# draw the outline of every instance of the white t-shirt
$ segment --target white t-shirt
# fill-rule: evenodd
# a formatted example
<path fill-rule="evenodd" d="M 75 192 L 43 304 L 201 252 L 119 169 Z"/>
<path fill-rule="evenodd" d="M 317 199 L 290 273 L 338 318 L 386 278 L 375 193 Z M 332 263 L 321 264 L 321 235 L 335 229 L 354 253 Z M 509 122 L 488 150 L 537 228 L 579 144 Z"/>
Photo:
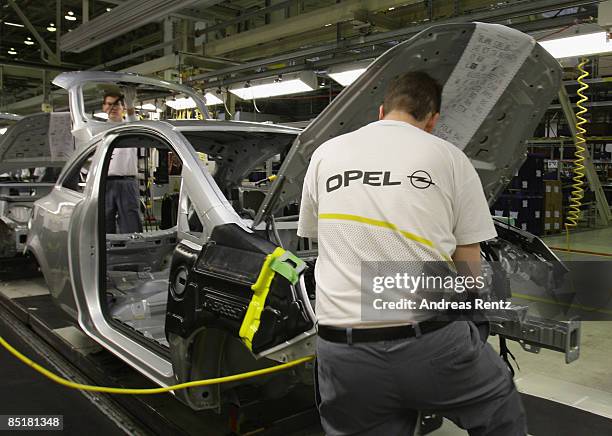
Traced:
<path fill-rule="evenodd" d="M 114 148 L 109 166 L 108 173 L 109 176 L 130 176 L 134 177 L 138 175 L 138 157 L 136 148 Z"/>
<path fill-rule="evenodd" d="M 315 270 L 317 289 L 316 311 L 319 324 L 342 326 L 364 326 L 373 324 L 361 319 L 361 261 L 440 261 L 450 259 L 457 246 L 477 243 L 497 236 L 479 177 L 466 155 L 452 144 L 405 122 L 381 119 L 356 131 L 331 139 L 319 147 L 312 156 L 304 181 L 298 229 L 298 235 L 318 239 L 319 255 Z M 406 323 L 414 321 L 406 310 Z"/>
<path fill-rule="evenodd" d="M 138 157 L 137 148 L 114 148 L 108 171 L 108 176 L 125 176 L 136 177 L 138 174 Z M 136 117 L 133 115 L 127 115 L 127 122 L 136 121 Z M 114 123 L 110 119 L 108 122 Z"/>

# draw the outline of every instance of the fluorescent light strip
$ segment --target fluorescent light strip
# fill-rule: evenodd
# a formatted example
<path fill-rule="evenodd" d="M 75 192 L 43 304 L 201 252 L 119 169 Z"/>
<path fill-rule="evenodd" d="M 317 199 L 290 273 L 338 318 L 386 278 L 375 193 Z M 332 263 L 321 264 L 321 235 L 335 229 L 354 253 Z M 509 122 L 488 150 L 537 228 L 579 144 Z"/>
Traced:
<path fill-rule="evenodd" d="M 150 103 L 146 103 L 140 106 L 136 106 L 137 109 L 140 109 L 150 111 L 160 111 L 154 104 Z"/>
<path fill-rule="evenodd" d="M 366 71 L 366 68 L 357 68 L 359 69 L 350 70 L 342 72 L 334 73 L 331 72 L 327 75 L 343 86 L 347 86 L 354 82 L 354 81 Z"/>
<path fill-rule="evenodd" d="M 206 105 L 209 106 L 213 105 L 222 104 L 224 103 L 222 99 L 221 99 L 216 95 L 211 92 L 206 92 L 205 97 Z"/>
<path fill-rule="evenodd" d="M 194 100 L 190 97 L 186 98 L 178 98 L 174 100 L 166 100 L 166 105 L 176 110 L 180 110 L 192 108 L 198 107 L 197 106 Z"/>
<path fill-rule="evenodd" d="M 4 23 L 9 26 L 18 27 L 22 28 L 25 27 L 23 24 L 8 22 L 5 21 Z"/>
<path fill-rule="evenodd" d="M 254 84 L 249 87 L 240 87 L 230 88 L 229 91 L 243 99 L 248 100 L 284 95 L 306 92 L 316 89 L 312 84 L 308 84 L 300 78 L 295 79 L 288 79 L 270 83 Z M 316 85 L 316 78 L 315 80 L 315 87 Z"/>
<path fill-rule="evenodd" d="M 539 44 L 553 56 L 558 59 L 599 54 L 612 52 L 612 41 L 609 42 L 606 31 L 600 32 L 555 39 L 544 41 L 540 41 Z"/>

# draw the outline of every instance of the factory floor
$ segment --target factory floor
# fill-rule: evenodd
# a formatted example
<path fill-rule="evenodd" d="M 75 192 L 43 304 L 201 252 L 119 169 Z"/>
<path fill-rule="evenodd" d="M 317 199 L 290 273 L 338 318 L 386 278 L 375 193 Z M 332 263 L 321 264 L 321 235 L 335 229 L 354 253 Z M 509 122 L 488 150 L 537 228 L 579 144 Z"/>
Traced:
<path fill-rule="evenodd" d="M 544 398 L 612 419 L 612 322 L 602 321 L 582 321 L 581 351 L 579 359 L 569 364 L 565 363 L 564 356 L 560 353 L 543 349 L 538 355 L 524 351 L 517 342 L 509 342 L 509 348 L 516 358 L 521 370 L 516 372 L 515 382 L 520 392 Z M 545 236 L 543 239 L 548 246 L 563 249 L 554 251 L 561 260 L 598 261 L 612 261 L 612 226 L 607 228 L 577 231 L 570 234 L 570 252 L 567 251 L 567 242 L 565 234 Z M 436 436 L 456 436 L 468 434 L 445 419 L 444 426 L 430 434 Z M 489 341 L 494 348 L 498 350 L 498 339 L 494 337 Z"/>
<path fill-rule="evenodd" d="M 560 353 L 543 349 L 537 354 L 525 352 L 516 341 L 508 343 L 510 349 L 517 359 L 520 369 L 516 371 L 515 381 L 518 388 L 524 395 L 525 406 L 530 412 L 530 419 L 540 414 L 533 412 L 537 405 L 529 403 L 529 398 L 544 398 L 562 406 L 551 415 L 560 417 L 557 423 L 539 423 L 538 428 L 549 427 L 550 432 L 533 432 L 534 436 L 554 434 L 557 436 L 566 434 L 579 435 L 586 433 L 554 430 L 554 425 L 561 426 L 570 420 L 581 424 L 589 416 L 604 417 L 612 421 L 612 322 L 596 321 L 583 321 L 582 326 L 581 348 L 579 359 L 569 364 L 565 363 L 564 356 Z M 547 246 L 561 248 L 555 253 L 563 260 L 612 260 L 612 226 L 611 228 L 576 232 L 571 235 L 570 248 L 579 252 L 561 251 L 567 249 L 565 235 L 556 235 L 544 237 Z M 9 283 L 0 283 L 0 292 L 11 297 L 23 297 L 48 293 L 43 279 L 39 277 L 33 279 L 13 280 Z M 449 421 L 445 421 L 443 427 L 429 434 L 436 436 L 456 436 L 468 434 Z M 498 349 L 498 339 L 494 337 L 489 340 L 494 348 Z M 544 410 L 541 417 L 550 419 L 551 414 Z M 607 432 L 590 434 L 612 434 Z"/>

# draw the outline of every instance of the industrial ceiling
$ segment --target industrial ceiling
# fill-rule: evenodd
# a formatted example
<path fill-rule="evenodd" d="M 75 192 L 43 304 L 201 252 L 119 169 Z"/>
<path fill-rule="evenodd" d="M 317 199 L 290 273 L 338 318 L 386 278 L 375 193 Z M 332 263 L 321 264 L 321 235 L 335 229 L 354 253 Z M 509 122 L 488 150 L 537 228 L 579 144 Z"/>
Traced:
<path fill-rule="evenodd" d="M 480 21 L 509 25 L 523 31 L 541 35 L 596 21 L 598 0 L 513 0 L 492 2 L 488 0 L 312 0 L 240 0 L 226 1 L 204 0 L 60 0 L 43 2 L 32 0 L 4 0 L 0 9 L 0 111 L 26 113 L 41 111 L 41 103 L 62 104 L 62 95 L 49 84 L 53 77 L 63 70 L 104 70 L 131 71 L 190 84 L 199 88 L 222 88 L 236 82 L 309 69 L 321 74 L 339 63 L 376 57 L 392 46 L 434 23 Z"/>

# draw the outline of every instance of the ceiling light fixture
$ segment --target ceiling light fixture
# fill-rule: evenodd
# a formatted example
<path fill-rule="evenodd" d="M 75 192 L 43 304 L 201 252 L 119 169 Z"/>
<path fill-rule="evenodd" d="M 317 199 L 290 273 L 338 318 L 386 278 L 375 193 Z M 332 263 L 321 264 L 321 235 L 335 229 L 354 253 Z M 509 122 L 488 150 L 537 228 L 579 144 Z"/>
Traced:
<path fill-rule="evenodd" d="M 558 59 L 583 56 L 587 56 L 612 52 L 612 44 L 606 31 L 591 33 L 553 39 L 545 41 L 539 41 L 539 44 L 553 56 Z"/>
<path fill-rule="evenodd" d="M 65 19 L 69 21 L 75 21 L 77 20 L 76 16 L 75 16 L 73 11 L 69 11 L 68 10 L 67 15 L 64 16 Z"/>
<path fill-rule="evenodd" d="M 24 44 L 29 45 L 33 45 L 34 43 L 31 38 L 32 37 L 27 37 L 25 41 L 24 39 Z"/>
<path fill-rule="evenodd" d="M 11 47 L 8 51 L 7 53 L 11 55 L 15 55 L 17 54 L 17 50 L 16 52 L 15 49 Z"/>
<path fill-rule="evenodd" d="M 248 86 L 244 83 L 237 85 L 233 85 L 228 88 L 230 92 L 245 100 L 250 100 L 255 99 L 313 91 L 318 88 L 317 77 L 313 71 L 304 71 L 297 73 L 284 74 L 281 81 L 278 80 L 279 76 L 270 77 L 268 78 L 251 80 Z"/>
<path fill-rule="evenodd" d="M 167 100 L 166 105 L 176 110 L 181 110 L 185 109 L 196 108 L 197 106 L 193 98 L 189 97 L 185 98 L 186 97 L 182 97 L 172 100 Z"/>
<path fill-rule="evenodd" d="M 19 23 L 7 22 L 5 21 L 4 23 L 9 26 L 18 27 L 22 28 L 25 27 L 24 25 Z"/>
<path fill-rule="evenodd" d="M 138 106 L 135 107 L 138 109 L 140 109 L 150 111 L 155 111 L 159 110 L 154 104 L 150 103 L 145 103 L 145 104 Z"/>
<path fill-rule="evenodd" d="M 212 92 L 206 92 L 205 95 L 206 105 L 209 106 L 220 104 L 224 103 L 222 99 L 221 99 L 216 95 Z"/>
<path fill-rule="evenodd" d="M 335 81 L 343 86 L 348 86 L 356 80 L 360 76 L 365 72 L 368 66 L 371 62 L 371 60 L 367 60 L 360 62 L 330 67 L 327 72 L 328 76 Z"/>
<path fill-rule="evenodd" d="M 49 32 L 55 32 L 57 30 L 53 23 L 49 23 L 51 24 L 46 28 Z"/>

